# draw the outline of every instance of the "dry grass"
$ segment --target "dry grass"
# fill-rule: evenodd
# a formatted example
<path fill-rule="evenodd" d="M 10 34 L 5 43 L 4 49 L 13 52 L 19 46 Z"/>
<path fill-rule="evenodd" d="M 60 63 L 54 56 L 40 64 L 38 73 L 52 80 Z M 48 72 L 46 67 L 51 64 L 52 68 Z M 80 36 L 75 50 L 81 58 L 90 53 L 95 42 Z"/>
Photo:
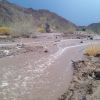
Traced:
<path fill-rule="evenodd" d="M 5 27 L 0 27 L 0 35 L 10 35 L 11 30 L 9 29 L 11 28 Z"/>
<path fill-rule="evenodd" d="M 42 28 L 38 28 L 37 31 L 40 33 L 45 33 L 45 32 L 44 28 L 40 27 Z"/>
<path fill-rule="evenodd" d="M 91 46 L 90 46 L 85 49 L 85 53 L 83 54 L 90 56 L 95 56 L 100 55 L 100 45 L 98 44 L 91 44 Z"/>

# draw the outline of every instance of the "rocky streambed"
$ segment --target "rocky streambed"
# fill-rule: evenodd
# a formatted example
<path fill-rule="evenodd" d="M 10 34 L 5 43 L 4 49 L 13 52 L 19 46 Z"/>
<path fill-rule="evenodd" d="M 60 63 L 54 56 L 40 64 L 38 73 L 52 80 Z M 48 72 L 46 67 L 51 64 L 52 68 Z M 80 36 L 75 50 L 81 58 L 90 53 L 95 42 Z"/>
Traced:
<path fill-rule="evenodd" d="M 68 90 L 63 94 L 61 96 L 58 100 L 100 100 L 100 57 L 96 58 L 93 57 L 89 59 L 84 61 L 80 61 L 74 62 L 73 60 L 73 79 L 70 85 Z"/>

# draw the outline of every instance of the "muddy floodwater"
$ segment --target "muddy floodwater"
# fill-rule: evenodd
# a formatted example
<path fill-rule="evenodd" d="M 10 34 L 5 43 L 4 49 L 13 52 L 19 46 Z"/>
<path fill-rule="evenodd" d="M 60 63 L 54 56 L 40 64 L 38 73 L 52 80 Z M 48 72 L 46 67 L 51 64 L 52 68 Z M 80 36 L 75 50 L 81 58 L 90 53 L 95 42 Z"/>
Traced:
<path fill-rule="evenodd" d="M 21 54 L 8 56 L 1 59 L 0 60 L 0 100 L 58 100 L 58 99 L 62 93 L 64 93 L 68 87 L 72 78 L 73 71 L 71 65 L 72 64 L 71 60 L 77 60 L 83 57 L 81 51 L 83 50 L 83 46 L 80 46 L 79 44 L 75 47 L 74 45 L 78 43 L 77 42 L 79 43 L 79 40 L 70 42 L 63 41 L 60 43 L 53 44 L 53 47 L 51 44 L 46 47 L 50 49 L 49 50 L 48 52 L 44 52 L 44 48 L 41 48 L 41 46 L 36 46 L 36 48 L 30 48 L 32 49 L 31 52 L 21 52 Z"/>

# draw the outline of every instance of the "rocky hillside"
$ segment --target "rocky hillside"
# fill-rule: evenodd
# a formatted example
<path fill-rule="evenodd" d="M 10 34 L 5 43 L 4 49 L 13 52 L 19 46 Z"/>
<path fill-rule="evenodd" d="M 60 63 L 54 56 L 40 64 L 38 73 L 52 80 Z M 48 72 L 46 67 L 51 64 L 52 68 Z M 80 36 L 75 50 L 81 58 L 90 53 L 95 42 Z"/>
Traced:
<path fill-rule="evenodd" d="M 11 27 L 14 32 L 19 33 L 29 33 L 40 32 L 44 32 L 45 30 L 43 29 L 47 24 L 50 29 L 50 31 L 55 32 L 62 32 L 71 31 L 76 29 L 76 25 L 75 25 L 69 21 L 54 13 L 47 10 L 35 10 L 31 8 L 27 8 L 21 7 L 15 4 L 13 4 L 9 2 L 6 0 L 0 0 L 0 26 L 7 26 Z"/>
<path fill-rule="evenodd" d="M 92 23 L 94 24 L 90 24 L 87 28 L 88 29 L 100 34 L 100 23 Z"/>

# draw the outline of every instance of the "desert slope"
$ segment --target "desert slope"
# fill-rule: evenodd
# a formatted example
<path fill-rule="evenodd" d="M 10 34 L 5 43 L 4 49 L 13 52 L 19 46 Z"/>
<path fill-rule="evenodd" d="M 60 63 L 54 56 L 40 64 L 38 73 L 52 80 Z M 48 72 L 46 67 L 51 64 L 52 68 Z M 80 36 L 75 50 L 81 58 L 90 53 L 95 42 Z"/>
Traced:
<path fill-rule="evenodd" d="M 13 28 L 14 30 L 15 28 L 17 32 L 18 30 L 22 32 L 37 32 L 39 28 L 40 28 L 47 23 L 49 24 L 52 31 L 56 32 L 60 31 L 58 32 L 64 32 L 68 30 L 74 30 L 76 29 L 76 25 L 60 16 L 59 16 L 56 14 L 47 10 L 35 10 L 31 8 L 25 8 L 14 4 L 9 2 L 6 0 L 0 0 L 0 25 L 3 26 L 9 26 Z"/>

